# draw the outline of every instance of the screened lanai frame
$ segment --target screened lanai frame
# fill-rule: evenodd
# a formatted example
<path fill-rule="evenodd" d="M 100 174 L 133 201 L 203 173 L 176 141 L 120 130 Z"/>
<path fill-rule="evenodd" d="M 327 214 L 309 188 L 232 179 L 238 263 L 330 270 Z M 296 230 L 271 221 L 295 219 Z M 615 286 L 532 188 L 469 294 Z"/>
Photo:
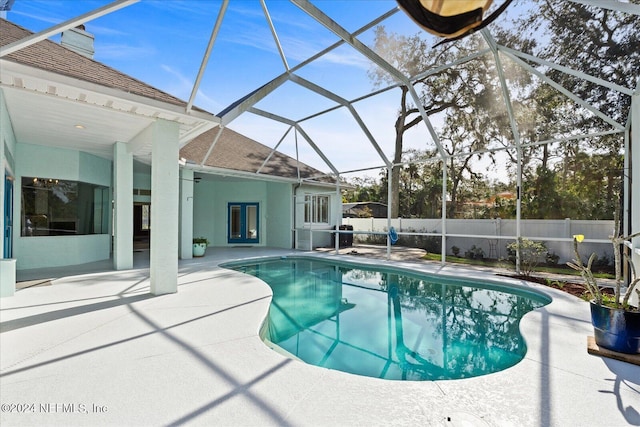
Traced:
<path fill-rule="evenodd" d="M 445 261 L 447 237 L 454 237 L 446 232 L 447 155 L 439 141 L 439 136 L 424 108 L 413 85 L 416 80 L 445 68 L 455 66 L 483 55 L 492 55 L 496 64 L 513 138 L 513 146 L 505 149 L 515 149 L 520 156 L 522 147 L 508 88 L 501 64 L 503 60 L 513 61 L 601 120 L 611 125 L 612 130 L 591 134 L 534 142 L 538 145 L 611 134 L 623 134 L 625 147 L 624 168 L 628 173 L 624 182 L 624 219 L 628 220 L 624 226 L 627 234 L 638 230 L 637 214 L 640 210 L 640 197 L 633 198 L 634 191 L 633 182 L 640 183 L 640 171 L 631 167 L 633 163 L 640 164 L 640 150 L 630 150 L 640 145 L 640 135 L 630 130 L 640 128 L 640 77 L 634 89 L 623 87 L 594 76 L 552 63 L 498 44 L 492 36 L 490 27 L 481 30 L 480 35 L 487 45 L 485 49 L 451 63 L 443 64 L 414 76 L 406 76 L 357 38 L 360 34 L 386 21 L 400 11 L 395 7 L 351 33 L 308 0 L 289 0 L 297 7 L 338 38 L 337 42 L 294 66 L 290 67 L 265 0 L 259 1 L 285 70 L 280 75 L 233 103 L 218 114 L 221 123 L 220 130 L 212 141 L 208 152 L 199 165 L 191 166 L 196 171 L 208 172 L 205 164 L 224 128 L 239 117 L 248 113 L 283 124 L 288 127 L 282 138 L 273 148 L 273 153 L 291 130 L 296 136 L 296 149 L 298 137 L 302 138 L 325 163 L 336 182 L 336 195 L 341 193 L 341 175 L 379 168 L 391 169 L 394 165 L 356 110 L 354 104 L 401 86 L 406 86 L 424 122 L 428 136 L 434 143 L 443 163 L 442 214 L 442 263 Z M 348 100 L 316 83 L 299 76 L 296 72 L 341 46 L 348 46 L 394 78 L 398 83 L 371 92 L 360 97 Z M 339 170 L 318 144 L 305 130 L 305 122 L 344 107 L 349 112 L 372 147 L 380 157 L 382 165 L 363 169 Z M 561 86 L 534 67 L 531 63 L 569 74 L 631 97 L 631 109 L 625 124 L 618 123 Z M 292 83 L 334 102 L 335 106 L 300 119 L 294 119 L 257 107 L 258 103 L 286 83 Z M 140 0 L 119 0 L 9 45 L 0 49 L 0 57 L 73 27 L 138 2 Z M 209 61 L 229 4 L 229 0 L 223 0 L 186 107 L 186 114 L 191 111 Z M 602 0 L 570 0 L 576 3 L 603 8 L 640 16 L 640 5 Z M 517 185 L 516 235 L 507 237 L 514 240 L 523 237 L 520 231 L 522 174 L 520 161 L 518 162 Z M 640 265 L 640 239 L 635 239 L 631 246 L 635 265 Z M 455 237 L 495 238 L 495 236 L 457 235 Z M 387 197 L 391 198 L 391 183 L 389 182 Z M 390 241 L 387 237 L 387 254 L 390 254 Z M 387 220 L 390 226 L 390 213 Z"/>

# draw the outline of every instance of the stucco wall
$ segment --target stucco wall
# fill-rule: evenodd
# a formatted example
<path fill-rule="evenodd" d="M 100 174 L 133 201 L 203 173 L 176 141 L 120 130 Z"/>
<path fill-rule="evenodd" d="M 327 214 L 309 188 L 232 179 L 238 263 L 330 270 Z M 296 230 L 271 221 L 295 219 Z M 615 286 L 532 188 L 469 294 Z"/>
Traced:
<path fill-rule="evenodd" d="M 20 202 L 22 196 L 20 185 L 22 176 L 60 179 L 78 181 L 111 187 L 111 161 L 82 152 L 29 144 L 17 144 L 16 145 L 16 176 L 14 214 L 14 255 L 17 260 L 17 270 L 79 264 L 110 258 L 111 242 L 111 234 L 72 236 L 52 236 L 24 237 L 20 236 L 21 219 Z"/>
<path fill-rule="evenodd" d="M 243 203 L 256 202 L 260 204 L 259 218 L 260 230 L 259 246 L 266 246 L 267 233 L 270 225 L 266 221 L 266 213 L 268 209 L 267 200 L 267 186 L 265 182 L 255 181 L 239 181 L 231 179 L 213 180 L 204 179 L 194 185 L 194 237 L 206 237 L 210 242 L 210 246 L 227 246 L 227 229 L 228 225 L 227 206 L 229 202 L 236 202 Z"/>
<path fill-rule="evenodd" d="M 303 185 L 296 192 L 296 249 L 307 250 L 318 247 L 326 247 L 331 245 L 331 238 L 332 234 L 327 232 L 314 232 L 314 230 L 334 230 L 336 225 L 342 224 L 342 208 L 341 199 L 335 192 L 328 188 Z M 312 195 L 315 194 L 320 194 L 329 196 L 329 224 L 304 224 L 304 207 L 305 195 Z"/>
<path fill-rule="evenodd" d="M 267 197 L 269 201 L 266 220 L 268 225 L 267 230 L 267 246 L 278 248 L 292 248 L 292 238 L 293 240 L 292 227 L 293 214 L 292 207 L 292 184 L 274 183 L 267 183 Z"/>
<path fill-rule="evenodd" d="M 236 180 L 229 178 L 205 179 L 194 185 L 194 210 L 193 233 L 194 237 L 206 237 L 210 242 L 210 246 L 228 246 L 227 234 L 228 228 L 228 206 L 229 202 L 248 203 L 259 202 L 260 240 L 258 246 L 265 246 L 283 248 L 291 248 L 292 209 L 291 184 L 255 181 L 251 180 Z"/>
<path fill-rule="evenodd" d="M 138 173 L 134 172 L 133 177 L 133 186 L 134 190 L 151 190 L 151 173 Z M 133 194 L 133 201 L 136 203 L 151 203 L 151 196 L 149 195 Z"/>

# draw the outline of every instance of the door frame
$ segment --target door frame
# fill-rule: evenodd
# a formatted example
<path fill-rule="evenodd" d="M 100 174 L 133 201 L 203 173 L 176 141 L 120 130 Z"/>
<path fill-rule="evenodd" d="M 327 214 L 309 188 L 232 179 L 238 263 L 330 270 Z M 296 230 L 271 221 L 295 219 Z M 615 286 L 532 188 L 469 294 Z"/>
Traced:
<path fill-rule="evenodd" d="M 227 221 L 228 225 L 227 230 L 227 243 L 232 244 L 240 243 L 245 244 L 259 244 L 260 240 L 260 202 L 228 202 L 227 211 Z M 247 235 L 247 212 L 250 207 L 256 207 L 255 230 L 256 228 L 255 238 L 252 238 Z M 236 238 L 232 238 L 233 215 L 232 210 L 233 207 L 240 207 L 240 221 L 239 225 L 240 231 L 240 237 Z"/>
<path fill-rule="evenodd" d="M 3 242 L 3 258 L 12 258 L 13 254 L 13 196 L 14 190 L 13 177 L 5 173 L 4 194 L 4 198 L 3 202 L 4 206 L 4 219 Z"/>

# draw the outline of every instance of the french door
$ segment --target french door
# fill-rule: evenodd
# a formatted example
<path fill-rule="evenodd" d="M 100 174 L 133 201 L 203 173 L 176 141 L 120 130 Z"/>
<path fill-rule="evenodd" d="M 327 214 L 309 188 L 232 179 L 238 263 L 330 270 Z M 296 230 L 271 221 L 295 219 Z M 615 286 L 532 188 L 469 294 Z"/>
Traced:
<path fill-rule="evenodd" d="M 4 258 L 11 258 L 13 254 L 12 253 L 13 217 L 13 181 L 8 175 L 5 179 L 4 203 L 4 219 L 3 242 L 3 248 Z"/>
<path fill-rule="evenodd" d="M 259 203 L 228 203 L 228 243 L 259 243 Z"/>

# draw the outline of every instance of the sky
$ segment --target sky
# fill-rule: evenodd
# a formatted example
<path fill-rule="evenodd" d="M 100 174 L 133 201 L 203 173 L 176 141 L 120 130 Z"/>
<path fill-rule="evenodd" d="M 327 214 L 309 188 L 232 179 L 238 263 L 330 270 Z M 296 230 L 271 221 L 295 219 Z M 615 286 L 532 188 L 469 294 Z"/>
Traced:
<path fill-rule="evenodd" d="M 95 59 L 157 88 L 185 100 L 189 99 L 213 27 L 221 8 L 220 0 L 142 0 L 137 3 L 86 23 L 86 31 L 95 36 Z M 231 0 L 227 10 L 194 104 L 214 114 L 286 71 L 285 65 L 279 53 L 260 2 L 256 0 Z M 383 161 L 347 109 L 340 109 L 301 123 L 305 131 L 339 171 L 380 167 Z M 282 0 L 266 0 L 266 5 L 289 67 L 293 67 L 340 39 L 292 3 Z M 351 47 L 344 45 L 299 70 L 296 74 L 348 100 L 353 100 L 371 92 L 374 87 L 369 73 L 373 65 Z M 54 25 L 110 3 L 105 0 L 16 0 L 5 18 L 34 32 L 42 31 Z M 395 135 L 394 124 L 400 100 L 400 91 L 396 89 L 354 104 L 357 112 L 388 158 L 392 159 Z M 337 104 L 332 101 L 288 81 L 275 92 L 259 102 L 255 107 L 298 121 Z M 313 4 L 351 33 L 397 6 L 395 1 L 319 0 Z M 289 126 L 246 112 L 229 124 L 230 128 L 271 147 L 279 143 Z M 291 130 L 277 148 L 281 151 L 295 157 L 297 152 L 302 161 L 323 171 L 329 171 L 328 167 L 301 136 Z M 435 43 L 440 40 L 424 33 L 401 10 L 382 23 L 390 31 L 408 35 L 421 33 Z M 407 135 L 405 148 L 432 148 L 433 144 L 424 125 Z M 372 45 L 374 38 L 373 29 L 357 37 L 363 44 Z M 367 175 L 378 176 L 380 169 L 372 169 Z M 51 38 L 59 43 L 59 35 Z"/>

